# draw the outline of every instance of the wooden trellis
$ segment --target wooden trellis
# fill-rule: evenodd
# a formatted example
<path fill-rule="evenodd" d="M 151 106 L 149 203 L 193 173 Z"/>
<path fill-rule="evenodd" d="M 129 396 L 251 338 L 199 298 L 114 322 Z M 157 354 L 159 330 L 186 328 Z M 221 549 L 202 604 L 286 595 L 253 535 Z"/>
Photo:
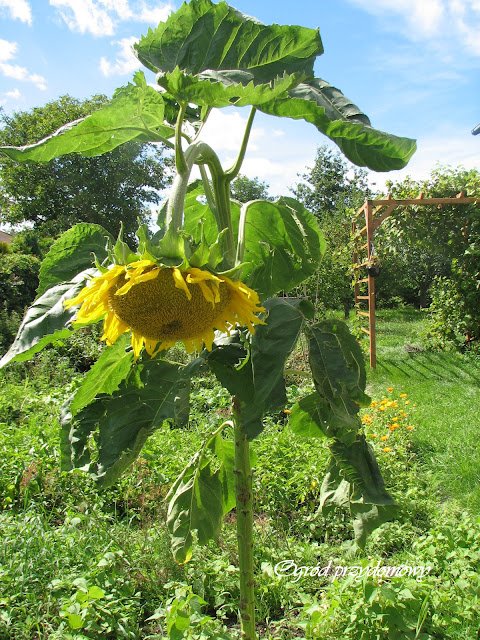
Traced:
<path fill-rule="evenodd" d="M 354 237 L 360 237 L 366 241 L 356 248 L 353 254 L 355 307 L 357 316 L 368 318 L 368 329 L 361 327 L 361 331 L 369 336 L 370 346 L 369 350 L 371 368 L 376 368 L 375 287 L 375 277 L 370 271 L 366 277 L 358 279 L 361 268 L 366 271 L 374 252 L 374 233 L 386 218 L 399 206 L 422 205 L 435 205 L 440 206 L 452 204 L 464 204 L 479 203 L 478 199 L 471 197 L 465 197 L 463 192 L 454 197 L 448 198 L 425 198 L 422 193 L 418 198 L 402 200 L 394 200 L 390 195 L 384 200 L 366 200 L 363 206 L 358 211 L 352 219 L 352 232 Z M 368 285 L 368 293 L 362 293 L 361 285 Z M 367 304 L 367 310 L 361 309 L 360 304 Z M 363 214 L 364 218 L 358 218 Z"/>

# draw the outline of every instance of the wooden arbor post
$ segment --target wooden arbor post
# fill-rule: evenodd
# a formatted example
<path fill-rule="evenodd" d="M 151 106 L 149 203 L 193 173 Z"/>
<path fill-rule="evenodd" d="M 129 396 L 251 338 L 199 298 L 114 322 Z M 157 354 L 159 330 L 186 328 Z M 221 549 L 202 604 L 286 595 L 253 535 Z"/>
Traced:
<path fill-rule="evenodd" d="M 354 240 L 360 244 L 354 247 L 353 256 L 355 308 L 357 316 L 368 318 L 368 330 L 364 327 L 360 327 L 362 332 L 366 333 L 369 337 L 370 368 L 376 368 L 376 329 L 375 310 L 376 306 L 375 277 L 369 272 L 367 278 L 358 278 L 359 270 L 368 266 L 374 246 L 373 240 L 375 231 L 390 214 L 399 206 L 422 205 L 420 206 L 434 205 L 439 206 L 453 204 L 479 204 L 478 199 L 471 197 L 465 197 L 463 192 L 454 197 L 448 198 L 425 198 L 422 193 L 417 198 L 402 200 L 393 200 L 389 194 L 386 199 L 378 200 L 367 200 L 352 219 L 352 233 Z M 363 295 L 360 288 L 361 284 L 368 284 L 368 295 Z M 360 310 L 360 304 L 367 301 L 368 311 Z M 358 227 L 364 220 L 364 226 Z M 363 219 L 359 217 L 363 214 Z"/>

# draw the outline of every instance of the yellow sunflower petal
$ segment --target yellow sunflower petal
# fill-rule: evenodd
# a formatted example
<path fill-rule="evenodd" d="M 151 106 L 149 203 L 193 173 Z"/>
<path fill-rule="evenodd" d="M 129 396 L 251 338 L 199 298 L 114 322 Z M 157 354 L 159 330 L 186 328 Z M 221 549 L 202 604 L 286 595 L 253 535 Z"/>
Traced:
<path fill-rule="evenodd" d="M 186 284 L 181 271 L 178 268 L 174 267 L 172 269 L 172 273 L 175 284 L 175 287 L 182 290 L 186 293 L 188 300 L 191 300 L 192 296 Z"/>
<path fill-rule="evenodd" d="M 138 358 L 141 352 L 144 340 L 144 337 L 134 331 L 132 331 L 131 342 L 133 348 L 134 354 L 134 360 L 135 362 Z"/>

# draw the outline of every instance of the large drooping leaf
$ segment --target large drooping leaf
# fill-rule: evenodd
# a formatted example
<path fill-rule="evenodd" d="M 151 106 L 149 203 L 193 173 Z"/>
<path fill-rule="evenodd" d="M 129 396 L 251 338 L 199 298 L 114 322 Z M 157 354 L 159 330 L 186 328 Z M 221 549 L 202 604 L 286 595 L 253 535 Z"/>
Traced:
<path fill-rule="evenodd" d="M 251 341 L 251 360 L 254 394 L 242 409 L 242 428 L 250 440 L 259 435 L 257 414 L 261 417 L 268 411 L 273 412 L 285 408 L 287 402 L 284 375 L 285 362 L 295 346 L 303 323 L 304 317 L 298 308 L 278 298 L 265 301 L 264 305 L 268 313 L 265 319 L 266 324 L 258 326 Z"/>
<path fill-rule="evenodd" d="M 21 324 L 14 343 L 0 361 L 0 368 L 12 360 L 19 361 L 26 361 L 33 355 L 55 340 L 68 336 L 71 332 L 69 326 L 78 309 L 65 309 L 63 302 L 68 299 L 75 297 L 83 287 L 87 278 L 98 273 L 96 269 L 86 269 L 67 282 L 63 282 L 50 288 L 33 302 Z"/>
<path fill-rule="evenodd" d="M 363 354 L 358 343 L 350 333 L 346 324 L 336 320 L 325 320 L 305 329 L 310 345 L 309 360 L 315 386 L 319 395 L 327 400 L 334 411 L 344 411 L 352 416 L 357 414 L 361 406 L 368 406 L 370 399 L 364 392 L 366 383 L 366 372 Z"/>
<path fill-rule="evenodd" d="M 89 471 L 96 479 L 99 486 L 107 486 L 113 483 L 138 455 L 147 438 L 167 420 L 174 422 L 178 413 L 177 398 L 185 380 L 196 374 L 203 365 L 203 359 L 198 358 L 187 365 L 179 365 L 159 359 L 152 359 L 137 363 L 127 378 L 112 395 L 99 395 L 95 401 L 86 406 L 73 416 L 69 408 L 65 407 L 62 422 L 62 465 L 64 469 L 84 468 L 88 465 Z M 90 434 L 95 434 L 97 449 L 96 457 L 92 461 L 89 446 Z"/>
<path fill-rule="evenodd" d="M 105 349 L 98 359 L 85 376 L 80 387 L 76 392 L 70 405 L 70 411 L 73 416 L 84 407 L 91 403 L 95 397 L 101 394 L 111 394 L 118 389 L 119 385 L 127 376 L 130 370 L 133 360 L 133 350 L 126 350 L 130 345 L 131 342 L 130 333 L 121 335 L 112 346 Z"/>
<path fill-rule="evenodd" d="M 112 150 L 130 140 L 161 142 L 174 135 L 174 128 L 164 124 L 164 104 L 161 95 L 146 83 L 143 73 L 139 72 L 134 76 L 135 84 L 129 84 L 118 91 L 110 102 L 93 114 L 66 125 L 50 136 L 34 144 L 18 147 L 0 147 L 1 151 L 16 161 L 28 160 L 46 162 L 56 157 L 75 152 L 88 157 L 99 155 Z"/>
<path fill-rule="evenodd" d="M 289 291 L 315 272 L 325 249 L 325 242 L 314 216 L 293 198 L 283 197 L 274 202 L 256 201 L 247 204 L 245 232 L 245 249 L 244 260 L 247 264 L 243 267 L 241 279 L 258 293 L 262 300 L 282 290 Z"/>
<path fill-rule="evenodd" d="M 198 540 L 201 545 L 206 544 L 209 540 L 217 538 L 220 532 L 223 514 L 222 495 L 222 489 L 218 470 L 214 471 L 211 461 L 205 464 L 200 454 L 196 454 L 192 460 L 177 479 L 167 496 L 169 503 L 167 517 L 167 524 L 171 537 L 171 547 L 175 561 L 180 564 L 188 562 L 192 556 L 193 538 L 192 533 L 195 529 L 198 534 Z"/>
<path fill-rule="evenodd" d="M 255 84 L 266 84 L 285 74 L 301 73 L 312 78 L 314 59 L 324 51 L 318 31 L 297 26 L 264 25 L 253 18 L 244 15 L 224 2 L 215 4 L 209 0 L 194 0 L 184 4 L 154 31 L 150 30 L 133 48 L 142 63 L 154 72 L 172 73 L 177 67 L 186 74 L 197 75 L 207 70 L 244 70 L 252 73 Z"/>
<path fill-rule="evenodd" d="M 335 440 L 330 447 L 332 454 L 332 461 L 321 488 L 320 502 L 322 510 L 326 511 L 334 507 L 348 506 L 354 519 L 355 540 L 359 546 L 364 546 L 368 534 L 382 523 L 395 517 L 397 509 L 396 503 L 387 491 L 379 468 L 372 450 L 362 435 L 354 443 L 347 445 Z"/>
<path fill-rule="evenodd" d="M 167 526 L 171 536 L 171 548 L 176 562 L 183 564 L 191 560 L 193 541 L 192 531 L 197 530 L 199 544 L 205 544 L 219 535 L 223 516 L 235 506 L 234 477 L 234 443 L 223 439 L 218 432 L 214 437 L 208 438 L 200 452 L 196 454 L 180 475 L 172 486 L 168 495 Z M 207 447 L 211 449 L 216 457 L 216 461 L 206 456 Z"/>
<path fill-rule="evenodd" d="M 75 275 L 91 266 L 95 257 L 101 262 L 107 257 L 106 244 L 108 238 L 112 240 L 111 235 L 100 225 L 85 223 L 79 223 L 66 232 L 53 244 L 41 265 L 39 277 L 39 286 L 37 290 L 37 295 L 41 295 L 49 288 L 59 283 L 71 280 Z"/>
<path fill-rule="evenodd" d="M 299 308 L 280 299 L 266 300 L 264 305 L 268 312 L 265 318 L 265 325 L 258 325 L 251 340 L 250 354 L 249 355 L 238 334 L 230 339 L 224 338 L 220 343 L 216 340 L 216 347 L 207 357 L 207 363 L 222 385 L 226 387 L 230 393 L 238 398 L 240 405 L 242 428 L 250 441 L 260 434 L 263 428 L 263 416 L 268 411 L 277 411 L 286 405 L 286 394 L 283 373 L 286 360 L 296 344 L 304 318 Z"/>
<path fill-rule="evenodd" d="M 339 410 L 338 404 L 332 408 L 332 403 L 315 392 L 303 398 L 292 407 L 289 424 L 293 432 L 300 436 L 307 437 L 323 437 L 336 438 L 348 444 L 355 440 L 359 424 L 358 417 L 347 412 Z"/>
<path fill-rule="evenodd" d="M 303 83 L 288 91 L 286 95 L 258 106 L 260 110 L 268 114 L 296 119 L 303 119 L 315 125 L 317 129 L 336 143 L 349 160 L 359 166 L 365 166 L 376 171 L 388 171 L 403 168 L 408 162 L 416 148 L 415 140 L 399 137 L 372 128 L 369 119 L 337 89 L 318 77 L 311 81 Z"/>

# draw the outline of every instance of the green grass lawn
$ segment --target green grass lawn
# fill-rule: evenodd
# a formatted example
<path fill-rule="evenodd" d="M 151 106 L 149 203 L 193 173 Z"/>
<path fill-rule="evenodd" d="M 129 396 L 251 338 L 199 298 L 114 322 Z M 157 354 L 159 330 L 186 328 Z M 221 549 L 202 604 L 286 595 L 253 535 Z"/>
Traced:
<path fill-rule="evenodd" d="M 480 356 L 453 352 L 430 351 L 426 331 L 426 314 L 412 309 L 382 310 L 377 315 L 377 366 L 375 370 L 368 369 L 367 380 L 370 395 L 377 396 L 385 392 L 386 388 L 392 386 L 398 391 L 407 393 L 411 402 L 416 404 L 415 419 L 419 425 L 414 438 L 429 457 L 429 463 L 445 497 L 456 498 L 464 505 L 478 511 L 480 506 Z"/>

